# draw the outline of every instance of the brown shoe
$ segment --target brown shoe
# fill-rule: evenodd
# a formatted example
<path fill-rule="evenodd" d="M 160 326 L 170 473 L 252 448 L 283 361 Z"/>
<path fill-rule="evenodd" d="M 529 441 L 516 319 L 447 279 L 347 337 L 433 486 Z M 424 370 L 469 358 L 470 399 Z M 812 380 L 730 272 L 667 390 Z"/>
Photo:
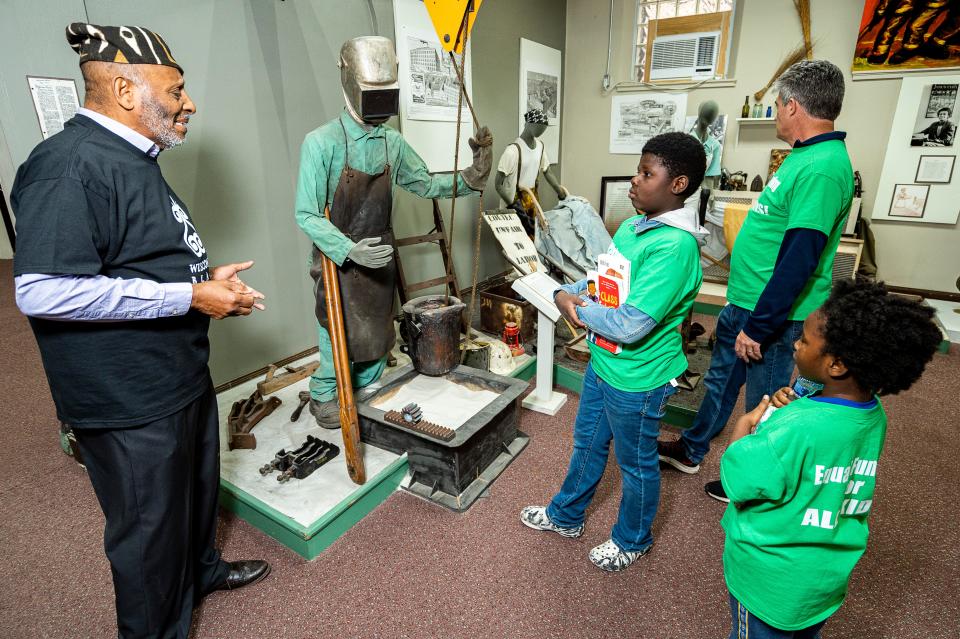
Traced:
<path fill-rule="evenodd" d="M 695 474 L 699 471 L 700 465 L 691 461 L 688 457 L 683 442 L 679 440 L 665 441 L 658 440 L 657 444 L 659 460 L 686 474 Z"/>

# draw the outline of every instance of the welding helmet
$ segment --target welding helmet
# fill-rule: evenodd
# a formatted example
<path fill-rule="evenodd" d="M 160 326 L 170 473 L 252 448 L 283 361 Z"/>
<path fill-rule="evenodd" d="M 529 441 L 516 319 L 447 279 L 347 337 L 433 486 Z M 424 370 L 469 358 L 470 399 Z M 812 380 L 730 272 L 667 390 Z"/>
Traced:
<path fill-rule="evenodd" d="M 347 41 L 342 46 L 338 63 L 345 100 L 349 111 L 355 120 L 374 124 L 380 124 L 392 116 L 399 114 L 398 61 L 393 42 L 388 38 L 377 36 L 362 36 Z"/>

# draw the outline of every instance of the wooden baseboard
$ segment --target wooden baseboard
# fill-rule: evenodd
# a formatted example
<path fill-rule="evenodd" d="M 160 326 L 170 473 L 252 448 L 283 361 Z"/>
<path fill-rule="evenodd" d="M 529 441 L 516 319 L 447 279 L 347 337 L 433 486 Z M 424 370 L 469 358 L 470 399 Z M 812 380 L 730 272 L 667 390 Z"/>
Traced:
<path fill-rule="evenodd" d="M 219 393 L 239 385 L 254 378 L 265 375 L 269 369 L 269 365 L 259 369 L 223 383 L 215 387 L 215 393 Z M 318 352 L 318 347 L 314 346 L 301 352 L 277 361 L 273 365 L 281 367 Z"/>
<path fill-rule="evenodd" d="M 897 286 L 887 284 L 887 289 L 892 292 L 910 295 L 916 295 L 925 298 L 935 299 L 953 302 L 960 303 L 960 292 L 947 292 Z"/>

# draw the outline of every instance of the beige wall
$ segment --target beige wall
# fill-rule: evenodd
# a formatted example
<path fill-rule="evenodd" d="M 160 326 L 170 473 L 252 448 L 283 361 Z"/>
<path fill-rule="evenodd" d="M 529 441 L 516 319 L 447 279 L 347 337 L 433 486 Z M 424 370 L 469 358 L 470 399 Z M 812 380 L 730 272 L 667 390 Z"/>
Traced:
<path fill-rule="evenodd" d="M 245 280 L 266 293 L 268 310 L 245 319 L 213 322 L 211 368 L 215 381 L 220 383 L 317 344 L 311 285 L 306 270 L 310 242 L 294 222 L 294 192 L 303 135 L 342 112 L 343 102 L 336 59 L 343 40 L 373 33 L 394 37 L 392 0 L 299 0 L 295 2 L 216 0 L 170 0 L 162 4 L 119 0 L 47 0 L 43 3 L 0 0 L 0 182 L 8 191 L 16 169 L 41 139 L 24 75 L 74 78 L 83 91 L 76 57 L 64 40 L 64 27 L 74 20 L 103 24 L 142 24 L 163 34 L 186 69 L 187 88 L 199 107 L 185 147 L 160 155 L 165 177 L 187 204 L 215 263 L 253 258 L 257 263 Z M 472 34 L 474 102 L 480 117 L 495 133 L 494 159 L 517 133 L 520 36 L 563 50 L 565 34 L 564 4 L 559 0 L 531 0 L 520 6 L 510 0 L 486 0 Z M 456 266 L 462 287 L 470 284 L 478 198 L 470 195 L 458 203 L 454 237 Z M 431 204 L 395 188 L 395 227 L 401 236 L 428 232 L 432 225 Z M 438 251 L 433 245 L 403 249 L 404 269 L 413 282 L 443 275 Z M 502 271 L 508 266 L 485 228 L 479 277 Z M 497 206 L 491 178 L 484 200 L 487 207 Z M 0 258 L 10 256 L 3 239 L 0 243 Z"/>
<path fill-rule="evenodd" d="M 609 14 L 608 3 L 597 0 L 568 0 L 562 161 L 564 184 L 598 204 L 600 176 L 633 174 L 638 156 L 608 154 L 610 95 L 601 95 L 600 85 L 605 66 Z M 766 83 L 784 55 L 802 40 L 799 23 L 791 0 L 737 0 L 738 12 L 733 54 L 735 83 L 734 87 L 702 88 L 688 93 L 688 112 L 695 115 L 698 103 L 713 98 L 730 118 L 722 166 L 765 176 L 770 150 L 787 146 L 777 139 L 772 125 L 755 125 L 738 137 L 737 118 L 746 95 L 754 93 Z M 955 226 L 878 222 L 872 226 L 876 237 L 880 277 L 894 285 L 954 292 L 954 282 L 960 272 L 960 230 Z M 851 82 L 848 72 L 846 97 L 837 128 L 848 132 L 847 143 L 854 167 L 864 178 L 864 213 L 869 217 L 872 207 L 901 82 L 896 79 Z M 816 57 L 829 59 L 842 69 L 849 70 L 863 4 L 860 0 L 812 0 L 812 26 Z M 612 69 L 613 82 L 630 80 L 635 0 L 615 0 Z M 764 104 L 771 104 L 773 95 L 767 97 Z"/>

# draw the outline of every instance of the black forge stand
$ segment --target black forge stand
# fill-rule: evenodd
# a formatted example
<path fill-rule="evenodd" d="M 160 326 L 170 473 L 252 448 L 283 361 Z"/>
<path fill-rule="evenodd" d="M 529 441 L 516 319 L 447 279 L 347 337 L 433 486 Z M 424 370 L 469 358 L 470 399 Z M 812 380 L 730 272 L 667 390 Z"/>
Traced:
<path fill-rule="evenodd" d="M 358 406 L 361 440 L 366 443 L 398 454 L 407 453 L 411 479 L 406 490 L 458 512 L 466 511 L 527 445 L 530 438 L 518 429 L 521 408 L 520 396 L 528 386 L 526 382 L 461 365 L 442 377 L 453 382 L 494 392 L 500 395 L 457 429 L 453 438 L 446 441 L 386 420 L 384 411 L 369 405 L 378 398 L 390 394 L 420 375 L 411 365 L 400 370 L 384 387 L 361 393 L 358 397 Z"/>

